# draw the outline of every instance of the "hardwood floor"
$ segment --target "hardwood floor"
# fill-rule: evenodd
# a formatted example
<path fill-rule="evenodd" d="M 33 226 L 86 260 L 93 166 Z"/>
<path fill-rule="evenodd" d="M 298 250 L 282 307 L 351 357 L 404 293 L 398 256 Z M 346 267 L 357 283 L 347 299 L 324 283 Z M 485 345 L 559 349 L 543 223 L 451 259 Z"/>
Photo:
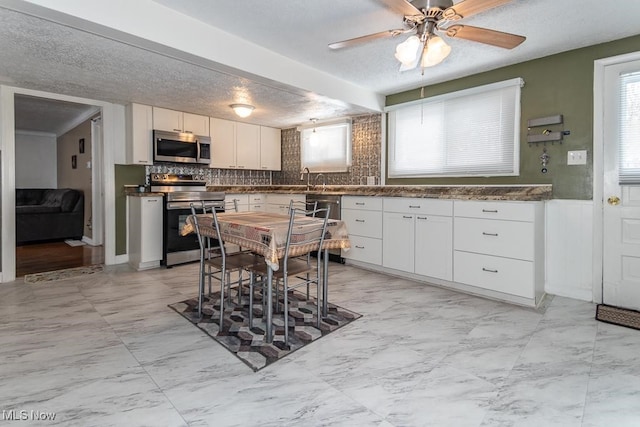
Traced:
<path fill-rule="evenodd" d="M 16 248 L 16 277 L 21 277 L 28 274 L 59 270 L 63 269 L 104 263 L 104 246 L 91 246 L 87 245 L 72 247 L 62 241 L 60 242 L 43 243 L 18 246 Z"/>

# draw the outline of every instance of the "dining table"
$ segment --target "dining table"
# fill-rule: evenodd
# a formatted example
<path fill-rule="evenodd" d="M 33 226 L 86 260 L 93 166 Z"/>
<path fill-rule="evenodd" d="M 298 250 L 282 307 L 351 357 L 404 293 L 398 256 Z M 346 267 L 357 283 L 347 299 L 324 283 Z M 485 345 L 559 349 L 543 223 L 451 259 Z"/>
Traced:
<path fill-rule="evenodd" d="M 279 269 L 285 253 L 290 218 L 289 214 L 258 211 L 248 211 L 244 212 L 222 212 L 216 214 L 221 235 L 217 234 L 213 214 L 197 214 L 197 221 L 200 232 L 203 236 L 220 240 L 224 243 L 239 245 L 244 250 L 248 250 L 263 257 L 267 266 L 267 297 L 266 330 L 266 341 L 270 343 L 273 337 L 272 330 L 272 322 L 273 310 L 271 302 L 272 298 L 272 290 L 273 272 Z M 345 222 L 337 219 L 328 219 L 326 232 L 322 247 L 317 244 L 291 247 L 289 257 L 302 256 L 314 251 L 318 251 L 318 257 L 323 252 L 322 297 L 322 315 L 327 317 L 328 303 L 328 249 L 340 249 L 349 250 L 350 242 Z M 314 229 L 323 222 L 325 218 L 306 217 L 295 221 L 300 228 L 297 233 L 304 232 L 304 228 Z M 185 235 L 196 232 L 194 217 L 189 215 L 181 229 L 181 234 Z"/>

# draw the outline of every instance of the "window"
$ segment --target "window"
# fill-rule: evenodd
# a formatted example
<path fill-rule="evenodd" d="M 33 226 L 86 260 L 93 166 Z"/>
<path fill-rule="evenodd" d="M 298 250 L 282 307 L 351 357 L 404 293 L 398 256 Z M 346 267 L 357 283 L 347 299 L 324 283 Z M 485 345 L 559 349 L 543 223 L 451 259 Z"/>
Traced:
<path fill-rule="evenodd" d="M 430 98 L 389 108 L 389 176 L 393 178 L 412 177 L 434 177 L 445 176 L 452 177 L 475 176 L 513 176 L 519 174 L 520 94 L 521 78 L 511 80 Z"/>
<path fill-rule="evenodd" d="M 640 73 L 635 72 L 620 75 L 619 81 L 620 85 L 620 96 L 619 103 L 620 107 L 619 122 L 619 180 L 620 184 L 640 184 Z"/>
<path fill-rule="evenodd" d="M 333 122 L 301 129 L 301 166 L 304 170 L 305 166 L 312 172 L 347 172 L 351 164 L 351 120 L 342 120 L 338 122 Z"/>

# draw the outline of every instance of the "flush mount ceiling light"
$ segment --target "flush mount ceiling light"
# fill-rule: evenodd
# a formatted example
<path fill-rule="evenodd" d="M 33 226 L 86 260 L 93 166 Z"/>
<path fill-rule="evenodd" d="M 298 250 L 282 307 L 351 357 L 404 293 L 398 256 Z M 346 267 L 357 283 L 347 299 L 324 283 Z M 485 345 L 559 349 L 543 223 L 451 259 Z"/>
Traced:
<path fill-rule="evenodd" d="M 498 7 L 513 0 L 463 0 L 456 3 L 452 0 L 383 0 L 382 3 L 394 11 L 400 11 L 403 15 L 403 28 L 393 29 L 358 37 L 329 44 L 330 49 L 339 49 L 382 38 L 395 37 L 403 34 L 412 33 L 409 38 L 397 45 L 395 56 L 401 63 L 400 71 L 410 70 L 420 65 L 421 69 L 439 64 L 450 54 L 451 47 L 447 45 L 439 34 L 452 38 L 468 40 L 507 49 L 513 49 L 524 41 L 525 37 L 513 34 L 482 28 L 458 24 L 458 21 L 471 16 Z"/>
<path fill-rule="evenodd" d="M 231 104 L 230 106 L 239 117 L 244 118 L 250 116 L 255 107 L 251 105 L 245 104 Z"/>

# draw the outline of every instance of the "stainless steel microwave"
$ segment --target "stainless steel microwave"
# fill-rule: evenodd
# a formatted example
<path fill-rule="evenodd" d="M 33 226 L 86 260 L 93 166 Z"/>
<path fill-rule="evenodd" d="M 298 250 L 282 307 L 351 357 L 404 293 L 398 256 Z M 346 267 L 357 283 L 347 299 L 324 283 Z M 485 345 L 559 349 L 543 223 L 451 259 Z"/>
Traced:
<path fill-rule="evenodd" d="M 203 136 L 199 136 L 188 133 L 182 133 L 153 130 L 153 148 L 154 162 L 169 162 L 199 164 L 210 164 L 211 156 L 211 141 L 209 137 Z"/>

